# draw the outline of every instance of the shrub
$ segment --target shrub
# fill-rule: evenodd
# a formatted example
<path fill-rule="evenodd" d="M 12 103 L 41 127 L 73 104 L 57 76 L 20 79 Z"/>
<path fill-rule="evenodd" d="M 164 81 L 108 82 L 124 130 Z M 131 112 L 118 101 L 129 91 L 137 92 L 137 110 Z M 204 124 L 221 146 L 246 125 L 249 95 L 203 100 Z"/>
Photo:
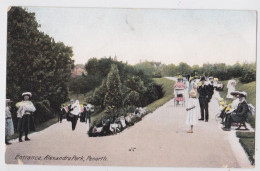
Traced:
<path fill-rule="evenodd" d="M 50 109 L 50 104 L 48 100 L 42 100 L 44 101 L 40 101 L 35 103 L 36 111 L 34 113 L 34 118 L 35 124 L 38 124 L 46 121 L 54 117 L 55 117 L 55 115 L 51 108 Z"/>
<path fill-rule="evenodd" d="M 248 155 L 249 157 L 249 159 L 252 165 L 253 164 L 255 163 L 255 139 L 253 138 L 243 138 L 239 139 L 239 141 Z"/>

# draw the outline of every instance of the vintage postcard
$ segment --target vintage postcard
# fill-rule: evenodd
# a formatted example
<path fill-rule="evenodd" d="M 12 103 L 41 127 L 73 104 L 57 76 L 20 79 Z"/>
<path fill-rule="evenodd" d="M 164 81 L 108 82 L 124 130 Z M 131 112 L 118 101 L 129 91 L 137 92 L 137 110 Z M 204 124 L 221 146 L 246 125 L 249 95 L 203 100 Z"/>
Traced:
<path fill-rule="evenodd" d="M 255 168 L 255 132 L 256 121 L 256 56 L 257 12 L 252 10 L 195 10 L 120 8 L 84 8 L 20 6 L 10 6 L 7 11 L 7 31 L 5 123 L 5 165 L 51 165 L 74 166 L 110 166 L 200 168 Z"/>

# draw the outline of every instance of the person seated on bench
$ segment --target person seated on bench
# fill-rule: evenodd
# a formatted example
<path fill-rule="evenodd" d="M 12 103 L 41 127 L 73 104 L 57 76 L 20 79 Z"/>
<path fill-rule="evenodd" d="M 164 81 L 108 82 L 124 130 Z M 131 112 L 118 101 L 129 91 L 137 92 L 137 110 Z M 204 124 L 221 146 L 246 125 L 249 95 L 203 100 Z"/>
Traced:
<path fill-rule="evenodd" d="M 223 127 L 223 130 L 226 131 L 230 131 L 231 125 L 232 122 L 241 123 L 245 126 L 245 129 L 247 129 L 245 124 L 246 118 L 247 120 L 249 110 L 248 105 L 246 101 L 247 92 L 239 92 L 238 95 L 239 99 L 239 103 L 237 109 L 232 112 L 231 114 L 227 114 L 225 121 L 225 127 Z"/>
<path fill-rule="evenodd" d="M 233 111 L 237 109 L 239 102 L 239 97 L 238 99 L 239 91 L 233 91 L 235 92 L 231 92 L 231 94 L 233 97 L 233 101 L 231 105 L 230 104 L 230 108 L 229 106 L 222 111 L 220 117 L 221 115 L 222 120 L 222 124 L 224 124 L 225 119 L 227 115 L 227 114 L 231 114 Z"/>
<path fill-rule="evenodd" d="M 231 113 L 236 110 L 239 104 L 239 97 L 238 97 L 240 92 L 238 91 L 233 91 L 235 92 L 231 92 L 231 94 L 233 97 L 232 105 L 231 106 L 231 110 L 227 111 L 227 115 L 229 113 Z"/>

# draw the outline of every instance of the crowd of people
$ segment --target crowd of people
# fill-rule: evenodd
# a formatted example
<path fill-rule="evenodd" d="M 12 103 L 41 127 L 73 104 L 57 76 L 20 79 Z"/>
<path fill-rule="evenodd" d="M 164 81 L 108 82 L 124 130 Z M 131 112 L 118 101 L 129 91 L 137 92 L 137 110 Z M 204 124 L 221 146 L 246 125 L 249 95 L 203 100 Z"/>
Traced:
<path fill-rule="evenodd" d="M 33 95 L 29 92 L 26 92 L 22 93 L 22 101 L 18 102 L 15 106 L 17 107 L 17 119 L 18 117 L 17 126 L 17 131 L 19 135 L 19 142 L 23 142 L 22 137 L 24 133 L 25 139 L 23 140 L 27 141 L 31 141 L 30 140 L 28 137 L 28 132 L 31 131 L 35 131 L 35 126 L 32 113 L 36 110 L 35 106 L 33 104 L 30 100 L 32 96 Z M 6 107 L 5 111 L 6 115 L 5 120 L 5 142 L 7 145 L 12 144 L 7 140 L 7 136 L 12 136 L 14 133 L 14 129 L 11 112 L 10 111 L 9 105 L 12 101 L 10 99 L 6 99 Z"/>
<path fill-rule="evenodd" d="M 74 99 L 71 99 L 70 102 L 71 103 L 67 106 L 63 105 L 60 111 L 59 116 L 59 122 L 62 123 L 63 118 L 66 118 L 66 120 L 71 122 L 73 132 L 75 130 L 77 123 L 77 122 L 80 117 L 80 122 L 86 122 L 88 125 L 88 129 L 89 129 L 91 121 L 91 116 L 94 111 L 94 107 L 90 104 L 83 104 L 83 106 L 80 105 L 79 100 L 74 101 Z"/>
<path fill-rule="evenodd" d="M 188 99 L 186 103 L 186 112 L 187 110 L 186 124 L 190 126 L 190 128 L 186 133 L 193 133 L 193 126 L 196 125 L 198 120 L 201 121 L 209 122 L 209 103 L 211 100 L 215 91 L 223 89 L 223 84 L 219 83 L 217 78 L 201 76 L 198 76 L 197 73 L 192 77 L 185 78 L 190 81 L 185 83 L 183 75 L 178 75 L 177 82 L 174 86 L 174 97 L 178 104 L 182 101 L 185 95 L 183 90 L 188 89 Z M 234 100 L 230 106 L 230 110 L 226 110 L 228 106 L 225 106 L 225 110 L 223 109 L 221 117 L 223 121 L 222 124 L 224 124 L 223 131 L 230 131 L 231 123 L 235 122 L 238 123 L 242 123 L 247 130 L 245 123 L 250 111 L 248 105 L 246 101 L 247 93 L 245 92 L 240 92 L 235 90 L 236 82 L 233 77 L 228 81 L 227 87 L 228 91 L 226 98 L 231 98 Z M 198 119 L 198 111 L 200 112 L 200 118 Z M 201 108 L 198 110 L 198 106 Z"/>
<path fill-rule="evenodd" d="M 211 100 L 215 90 L 219 90 L 219 88 L 223 88 L 223 85 L 219 84 L 217 78 L 209 77 L 199 76 L 195 73 L 193 77 L 186 78 L 180 75 L 178 77 L 177 82 L 174 86 L 174 97 L 179 104 L 184 98 L 184 90 L 188 89 L 188 99 L 186 105 L 187 116 L 186 120 L 186 124 L 190 126 L 190 129 L 186 133 L 193 133 L 193 126 L 197 124 L 197 120 L 202 121 L 209 122 L 209 103 Z M 226 98 L 232 98 L 233 100 L 232 104 L 223 107 L 220 117 L 222 118 L 222 124 L 224 124 L 223 131 L 230 131 L 231 126 L 232 122 L 241 123 L 246 127 L 245 122 L 250 112 L 248 105 L 246 101 L 247 93 L 245 92 L 240 92 L 235 90 L 236 82 L 233 77 L 231 80 L 229 80 L 227 85 L 228 91 Z M 35 131 L 35 126 L 32 113 L 35 112 L 36 108 L 31 101 L 32 95 L 30 92 L 23 92 L 22 95 L 22 101 L 16 103 L 17 113 L 17 131 L 19 136 L 19 142 L 23 142 L 22 138 L 24 133 L 24 141 L 31 141 L 28 137 L 28 131 Z M 79 117 L 81 122 L 85 122 L 89 125 L 88 128 L 89 129 L 91 121 L 91 115 L 94 111 L 93 106 L 89 104 L 85 104 L 81 106 L 78 100 L 74 101 L 73 98 L 68 106 L 63 105 L 61 108 L 58 119 L 61 124 L 62 120 L 66 118 L 67 121 L 71 122 L 71 126 L 73 131 L 75 130 L 77 123 Z M 13 102 L 9 99 L 6 99 L 5 134 L 5 142 L 7 145 L 12 144 L 8 140 L 8 136 L 12 136 L 14 133 L 14 127 L 12 117 L 9 106 Z M 200 109 L 200 117 L 201 118 L 197 119 L 198 111 L 197 111 L 199 105 Z M 219 97 L 220 102 L 222 98 Z"/>
<path fill-rule="evenodd" d="M 31 131 L 35 131 L 35 125 L 33 117 L 33 112 L 37 110 L 31 101 L 32 95 L 33 94 L 29 92 L 26 92 L 22 93 L 22 101 L 19 102 L 15 104 L 15 105 L 17 109 L 17 124 L 18 140 L 19 142 L 23 142 L 22 138 L 24 133 L 24 141 L 31 141 L 28 137 L 28 132 Z M 81 122 L 85 122 L 89 125 L 90 125 L 91 121 L 91 115 L 94 111 L 94 110 L 93 106 L 89 104 L 85 104 L 81 107 L 78 100 L 74 101 L 74 99 L 70 100 L 70 105 L 67 106 L 63 105 L 61 109 L 58 117 L 58 121 L 61 123 L 64 118 L 71 122 L 73 132 L 75 130 L 77 123 L 79 117 Z M 12 144 L 8 141 L 8 137 L 14 135 L 14 127 L 12 117 L 12 115 L 10 111 L 10 105 L 13 101 L 9 100 L 11 99 L 6 99 L 5 118 L 5 142 L 6 146 Z M 88 127 L 89 130 L 89 126 Z"/>

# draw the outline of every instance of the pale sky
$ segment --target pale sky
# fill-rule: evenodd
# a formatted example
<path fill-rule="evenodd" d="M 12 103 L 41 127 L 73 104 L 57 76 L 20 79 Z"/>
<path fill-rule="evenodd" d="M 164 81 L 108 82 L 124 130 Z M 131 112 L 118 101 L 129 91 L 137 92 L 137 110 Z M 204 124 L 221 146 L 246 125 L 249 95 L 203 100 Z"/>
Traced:
<path fill-rule="evenodd" d="M 167 64 L 174 63 L 185 62 L 191 65 L 207 63 L 222 63 L 233 64 L 237 62 L 254 62 L 256 59 L 256 11 L 250 11 L 209 10 L 178 10 L 156 9 L 126 9 L 92 8 L 55 8 L 29 7 L 28 10 L 36 13 L 36 18 L 41 26 L 40 30 L 51 36 L 57 41 L 62 41 L 67 45 L 73 47 L 74 57 L 75 63 L 86 63 L 89 58 L 95 57 L 100 58 L 106 56 L 117 56 L 118 60 L 132 64 L 136 64 L 141 60 L 157 61 Z"/>

